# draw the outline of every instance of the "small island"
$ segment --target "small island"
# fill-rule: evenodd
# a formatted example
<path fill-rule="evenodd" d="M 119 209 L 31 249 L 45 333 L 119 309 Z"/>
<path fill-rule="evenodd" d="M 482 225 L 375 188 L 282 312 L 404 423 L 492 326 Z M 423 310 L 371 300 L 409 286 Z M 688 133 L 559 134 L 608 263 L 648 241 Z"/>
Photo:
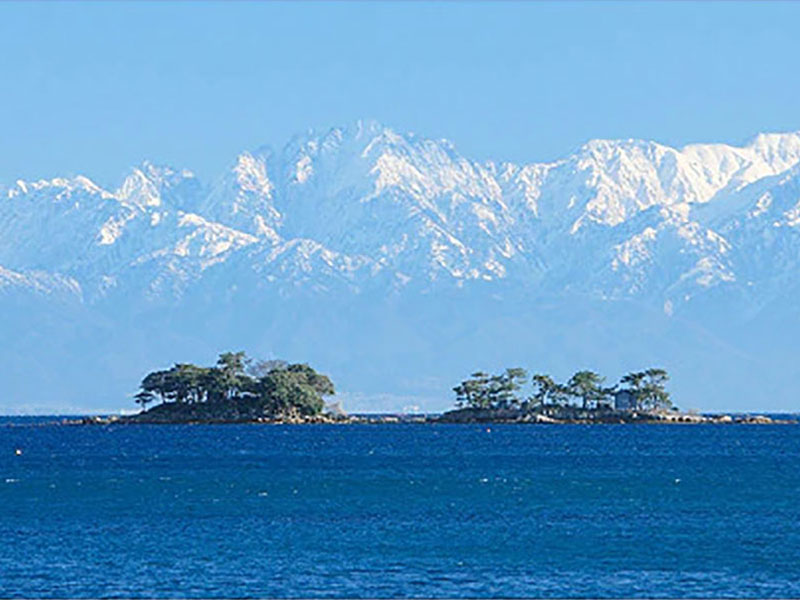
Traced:
<path fill-rule="evenodd" d="M 332 380 L 304 363 L 292 364 L 282 360 L 252 360 L 243 352 L 224 352 L 213 366 L 203 367 L 188 363 L 179 363 L 168 369 L 150 372 L 144 377 L 134 399 L 142 411 L 129 416 L 89 417 L 74 422 L 84 424 L 202 424 L 225 423 L 302 424 L 375 424 L 408 423 L 449 424 L 480 423 L 559 424 L 668 424 L 672 423 L 703 424 L 745 423 L 750 424 L 787 423 L 761 415 L 701 415 L 695 412 L 681 412 L 673 405 L 666 387 L 670 377 L 664 369 L 654 368 L 628 373 L 616 385 L 606 386 L 604 377 L 593 371 L 581 370 L 561 384 L 545 373 L 531 375 L 523 368 L 509 368 L 498 374 L 476 372 L 453 388 L 456 407 L 439 415 L 347 415 L 338 403 L 325 401 L 336 393 Z"/>
<path fill-rule="evenodd" d="M 325 404 L 324 397 L 333 395 L 335 391 L 333 384 L 327 376 L 317 372 L 307 364 L 291 364 L 281 360 L 255 361 L 248 358 L 244 352 L 227 352 L 220 355 L 214 367 L 203 367 L 188 363 L 179 363 L 168 369 L 148 373 L 141 382 L 141 389 L 133 398 L 143 409 L 139 414 L 119 418 L 122 423 L 206 423 L 277 422 L 298 423 L 330 420 L 324 413 Z M 146 408 L 151 403 L 156 404 L 151 408 Z"/>
<path fill-rule="evenodd" d="M 682 412 L 673 405 L 666 387 L 670 375 L 663 368 L 650 368 L 629 373 L 613 386 L 605 386 L 606 378 L 593 371 L 587 370 L 578 371 L 564 383 L 557 382 L 550 375 L 538 373 L 530 377 L 524 368 L 509 368 L 500 374 L 492 375 L 478 371 L 452 389 L 456 395 L 456 408 L 441 415 L 437 420 L 449 423 L 564 423 L 577 424 L 676 423 L 698 424 L 709 423 L 736 423 L 763 424 L 779 422 L 765 416 L 701 415 L 695 412 Z"/>

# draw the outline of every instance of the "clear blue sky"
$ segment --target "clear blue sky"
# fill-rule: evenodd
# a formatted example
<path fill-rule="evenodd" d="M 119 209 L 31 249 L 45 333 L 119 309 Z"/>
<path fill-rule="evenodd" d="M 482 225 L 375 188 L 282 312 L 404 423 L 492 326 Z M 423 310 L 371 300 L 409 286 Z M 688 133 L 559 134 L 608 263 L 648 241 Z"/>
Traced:
<path fill-rule="evenodd" d="M 191 168 L 207 179 L 220 173 L 239 151 L 266 143 L 280 145 L 296 132 L 346 123 L 362 117 L 375 118 L 395 128 L 453 140 L 461 151 L 473 157 L 526 161 L 555 159 L 594 137 L 641 137 L 678 145 L 693 141 L 742 141 L 759 131 L 800 130 L 800 3 L 563 3 L 316 3 L 71 3 L 41 2 L 30 4 L 0 4 L 0 181 L 83 172 L 108 185 L 117 183 L 130 166 L 146 159 Z"/>

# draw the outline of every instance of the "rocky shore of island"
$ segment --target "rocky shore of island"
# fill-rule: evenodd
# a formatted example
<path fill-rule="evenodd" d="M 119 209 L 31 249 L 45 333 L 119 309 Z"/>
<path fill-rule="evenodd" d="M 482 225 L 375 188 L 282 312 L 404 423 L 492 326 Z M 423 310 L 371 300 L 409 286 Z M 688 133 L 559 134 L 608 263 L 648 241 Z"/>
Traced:
<path fill-rule="evenodd" d="M 648 411 L 601 409 L 565 409 L 542 411 L 526 411 L 507 409 L 485 409 L 463 408 L 446 412 L 436 418 L 436 422 L 459 424 L 467 423 L 550 424 L 794 424 L 798 421 L 786 419 L 776 419 L 765 415 L 755 414 L 710 414 L 706 415 L 682 412 L 674 410 Z"/>
<path fill-rule="evenodd" d="M 795 419 L 778 419 L 758 414 L 716 414 L 706 415 L 677 412 L 617 411 L 613 410 L 598 412 L 589 411 L 552 415 L 511 410 L 461 408 L 438 414 L 370 414 L 352 415 L 327 413 L 312 415 L 306 415 L 295 412 L 274 416 L 232 412 L 227 408 L 215 411 L 199 410 L 177 411 L 148 411 L 133 415 L 90 416 L 63 421 L 67 424 L 77 425 L 212 424 L 299 425 L 386 425 L 409 424 L 479 424 L 483 425 L 498 424 L 602 425 L 625 424 L 677 425 L 744 425 L 798 424 Z"/>

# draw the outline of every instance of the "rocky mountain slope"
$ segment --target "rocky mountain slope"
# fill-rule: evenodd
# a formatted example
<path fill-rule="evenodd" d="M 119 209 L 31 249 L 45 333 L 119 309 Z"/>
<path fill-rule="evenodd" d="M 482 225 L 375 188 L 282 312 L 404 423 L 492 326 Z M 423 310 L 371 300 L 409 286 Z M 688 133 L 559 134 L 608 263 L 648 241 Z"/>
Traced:
<path fill-rule="evenodd" d="M 124 407 L 141 371 L 181 358 L 205 359 L 223 346 L 246 348 L 250 353 L 313 360 L 346 390 L 351 408 L 446 407 L 453 380 L 475 368 L 516 364 L 558 372 L 591 365 L 613 372 L 655 361 L 673 370 L 680 404 L 703 407 L 792 408 L 790 362 L 800 325 L 795 297 L 800 251 L 800 133 L 760 135 L 742 147 L 699 143 L 679 149 L 641 140 L 594 140 L 557 162 L 521 165 L 477 162 L 459 154 L 450 142 L 399 133 L 372 121 L 297 137 L 278 152 L 267 148 L 241 154 L 216 182 L 202 183 L 190 171 L 146 164 L 134 169 L 116 190 L 104 189 L 84 176 L 17 183 L 0 190 L 0 302 L 6 373 L 0 380 L 2 410 Z"/>

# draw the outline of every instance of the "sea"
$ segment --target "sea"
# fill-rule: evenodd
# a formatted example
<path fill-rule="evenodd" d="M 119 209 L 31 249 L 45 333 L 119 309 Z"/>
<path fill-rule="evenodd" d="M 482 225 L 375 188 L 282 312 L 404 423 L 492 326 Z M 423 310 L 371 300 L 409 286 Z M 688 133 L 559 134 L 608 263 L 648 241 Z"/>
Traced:
<path fill-rule="evenodd" d="M 52 424 L 56 418 L 0 418 L 0 597 L 80 598 L 423 597 L 800 597 L 800 426 L 790 425 L 317 425 L 145 425 L 69 426 Z"/>

